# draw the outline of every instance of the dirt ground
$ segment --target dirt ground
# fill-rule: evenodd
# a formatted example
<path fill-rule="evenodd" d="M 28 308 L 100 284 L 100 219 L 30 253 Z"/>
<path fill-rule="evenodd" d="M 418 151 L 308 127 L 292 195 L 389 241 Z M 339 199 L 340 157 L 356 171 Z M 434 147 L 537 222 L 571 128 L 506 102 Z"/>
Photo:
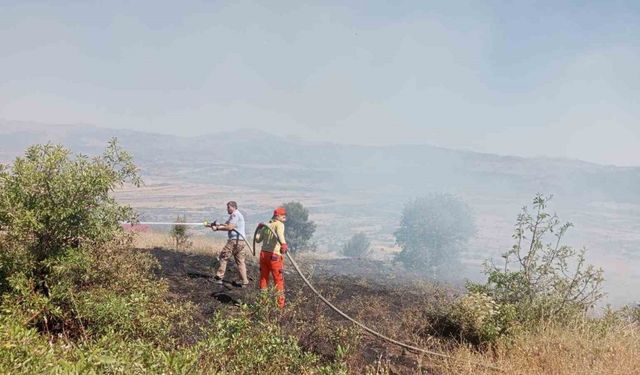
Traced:
<path fill-rule="evenodd" d="M 355 259 L 312 260 L 303 256 L 298 261 L 306 275 L 321 293 L 348 314 L 383 334 L 419 347 L 431 346 L 428 338 L 420 332 L 423 325 L 421 312 L 426 303 L 437 303 L 438 299 L 447 299 L 456 292 L 427 284 L 405 280 L 394 272 L 380 273 L 382 263 L 375 261 Z M 373 371 L 384 366 L 395 374 L 437 374 L 437 362 L 404 350 L 361 331 L 332 311 L 316 298 L 287 260 L 285 267 L 285 275 L 287 308 L 296 309 L 295 318 L 288 323 L 293 334 L 298 336 L 302 346 L 328 359 L 335 358 L 335 338 L 331 332 L 342 332 L 351 328 L 359 337 L 355 354 L 350 357 L 350 372 L 361 373 Z M 232 282 L 237 274 L 233 262 L 229 264 L 223 285 L 214 284 L 213 272 L 217 263 L 214 255 L 176 251 L 158 247 L 148 250 L 160 263 L 159 276 L 168 282 L 171 299 L 193 302 L 198 307 L 195 320 L 204 323 L 217 312 L 245 303 L 250 304 L 255 302 L 258 295 L 258 265 L 250 259 L 247 264 L 251 285 L 246 288 L 235 287 Z M 359 276 L 344 275 L 349 269 Z M 297 325 L 292 322 L 297 319 Z"/>

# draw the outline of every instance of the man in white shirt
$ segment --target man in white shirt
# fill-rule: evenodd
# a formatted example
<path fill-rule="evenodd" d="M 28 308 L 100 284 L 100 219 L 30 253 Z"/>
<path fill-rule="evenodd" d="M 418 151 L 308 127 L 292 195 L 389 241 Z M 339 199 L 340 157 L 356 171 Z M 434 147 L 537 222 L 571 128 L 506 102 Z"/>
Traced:
<path fill-rule="evenodd" d="M 228 219 L 224 224 L 214 225 L 211 226 L 212 230 L 217 231 L 228 231 L 228 239 L 226 244 L 221 251 L 218 257 L 219 265 L 214 278 L 217 284 L 222 284 L 228 261 L 232 255 L 237 266 L 240 277 L 240 281 L 233 284 L 240 287 L 246 287 L 249 283 L 245 261 L 246 254 L 245 251 L 245 224 L 244 217 L 238 209 L 237 203 L 234 201 L 227 202 L 227 211 L 229 215 Z"/>

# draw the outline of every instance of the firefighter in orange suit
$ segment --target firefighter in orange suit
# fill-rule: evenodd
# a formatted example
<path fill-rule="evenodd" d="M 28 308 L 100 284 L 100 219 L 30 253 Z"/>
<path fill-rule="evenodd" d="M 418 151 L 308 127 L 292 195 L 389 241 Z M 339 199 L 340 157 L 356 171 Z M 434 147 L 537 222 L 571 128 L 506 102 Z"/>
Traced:
<path fill-rule="evenodd" d="M 260 254 L 260 275 L 259 286 L 261 290 L 265 290 L 268 286 L 270 273 L 274 280 L 276 289 L 278 293 L 277 300 L 279 308 L 284 308 L 285 303 L 283 270 L 284 256 L 288 249 L 285 237 L 285 231 L 286 211 L 284 207 L 279 207 L 274 210 L 272 219 L 266 224 L 270 229 L 265 228 L 262 232 L 262 246 Z"/>

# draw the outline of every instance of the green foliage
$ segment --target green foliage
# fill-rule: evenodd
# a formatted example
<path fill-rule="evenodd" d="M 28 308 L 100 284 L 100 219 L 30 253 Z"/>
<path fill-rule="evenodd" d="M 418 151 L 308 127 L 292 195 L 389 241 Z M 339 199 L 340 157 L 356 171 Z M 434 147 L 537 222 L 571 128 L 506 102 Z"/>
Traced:
<path fill-rule="evenodd" d="M 225 373 L 229 374 L 270 373 L 296 374 L 305 373 L 345 373 L 343 364 L 339 362 L 322 365 L 317 356 L 302 350 L 295 339 L 284 334 L 279 326 L 268 320 L 256 320 L 251 309 L 246 307 L 234 316 L 217 316 L 199 333 L 200 339 L 196 344 L 187 346 L 161 346 L 145 338 L 128 338 L 115 328 L 96 339 L 75 343 L 64 339 L 49 343 L 47 339 L 13 320 L 0 318 L 0 373 L 24 374 L 41 373 L 130 373 L 153 374 L 163 373 L 180 374 L 194 373 L 199 374 Z"/>
<path fill-rule="evenodd" d="M 5 231 L 0 243 L 2 249 L 0 269 L 0 290 L 5 313 L 44 332 L 87 335 L 85 327 L 93 310 L 82 311 L 82 303 L 90 296 L 95 298 L 94 288 L 111 288 L 117 298 L 127 298 L 127 294 L 155 287 L 151 272 L 153 264 L 147 255 L 137 254 L 130 250 L 130 239 L 121 230 L 117 221 L 133 217 L 133 211 L 128 207 L 119 205 L 111 195 L 113 190 L 125 183 L 141 184 L 136 168 L 129 155 L 118 148 L 116 141 L 112 140 L 103 155 L 92 158 L 81 155 L 74 156 L 65 148 L 49 144 L 30 147 L 23 158 L 17 158 L 11 168 L 4 168 L 0 174 L 0 220 Z"/>
<path fill-rule="evenodd" d="M 310 245 L 309 241 L 310 241 L 316 229 L 316 225 L 313 221 L 309 221 L 309 211 L 299 202 L 292 201 L 283 204 L 287 212 L 287 219 L 285 227 L 285 237 L 290 249 L 296 251 L 307 249 Z"/>
<path fill-rule="evenodd" d="M 348 242 L 344 245 L 342 249 L 342 253 L 346 256 L 353 257 L 365 257 L 369 254 L 370 250 L 370 241 L 365 233 L 360 232 L 353 235 Z"/>
<path fill-rule="evenodd" d="M 467 341 L 477 345 L 481 344 L 494 342 L 497 338 L 515 329 L 513 322 L 516 314 L 515 308 L 511 305 L 497 303 L 489 296 L 485 294 L 477 292 L 471 292 L 462 297 L 455 303 L 451 312 L 451 319 L 459 325 L 460 337 Z"/>
<path fill-rule="evenodd" d="M 584 256 L 585 250 L 578 251 L 562 243 L 565 234 L 572 225 L 571 223 L 561 223 L 557 215 L 547 213 L 547 204 L 551 198 L 538 194 L 533 200 L 533 213 L 525 206 L 517 219 L 513 236 L 515 243 L 511 249 L 503 254 L 504 263 L 501 267 L 491 264 L 486 264 L 487 283 L 483 285 L 469 284 L 470 291 L 486 293 L 500 305 L 511 305 L 516 308 L 518 321 L 527 324 L 535 324 L 540 321 L 569 319 L 593 306 L 603 295 L 601 288 L 603 277 L 603 271 L 587 264 Z"/>
<path fill-rule="evenodd" d="M 175 224 L 171 229 L 169 235 L 174 239 L 175 243 L 176 249 L 187 249 L 191 247 L 191 240 L 190 242 L 191 235 L 186 225 Z M 186 222 L 186 216 L 182 215 L 178 215 L 176 218 L 176 223 L 182 223 Z"/>
<path fill-rule="evenodd" d="M 474 234 L 475 229 L 471 213 L 467 205 L 456 197 L 448 194 L 435 194 L 408 202 L 403 209 L 400 227 L 395 233 L 396 241 L 403 249 L 395 258 L 410 269 L 423 271 L 435 278 L 445 276 L 459 263 L 460 254 L 469 239 Z"/>
<path fill-rule="evenodd" d="M 6 275 L 16 272 L 28 272 L 46 289 L 47 276 L 54 262 L 71 249 L 87 246 L 98 246 L 111 240 L 120 228 L 118 221 L 130 218 L 133 214 L 130 208 L 119 205 L 109 193 L 128 181 L 137 185 L 141 182 L 130 156 L 118 148 L 116 141 L 112 140 L 103 155 L 92 158 L 82 155 L 73 157 L 68 149 L 51 144 L 31 146 L 23 157 L 17 158 L 11 167 L 0 171 L 0 224 L 6 232 L 3 240 L 4 246 L 10 253 L 5 258 L 12 258 L 7 264 L 3 263 L 1 274 L 3 291 L 8 288 Z"/>
<path fill-rule="evenodd" d="M 279 325 L 268 319 L 257 319 L 252 308 L 245 307 L 237 316 L 223 318 L 219 317 L 213 321 L 213 326 L 208 335 L 208 339 L 199 343 L 201 361 L 198 362 L 198 370 L 203 373 L 217 373 L 223 371 L 229 373 L 245 374 L 278 373 L 290 373 L 294 374 L 308 372 L 319 364 L 317 357 L 312 354 L 304 352 L 299 346 L 296 339 L 283 333 Z"/>
<path fill-rule="evenodd" d="M 102 337 L 116 331 L 121 338 L 132 339 L 139 339 L 158 346 L 170 347 L 173 340 L 179 336 L 180 329 L 186 329 L 190 321 L 189 315 L 192 311 L 192 306 L 188 304 L 172 304 L 163 299 L 166 292 L 166 285 L 158 284 L 155 289 L 149 289 L 142 291 L 131 291 L 127 293 L 119 293 L 109 289 L 93 289 L 89 292 L 79 293 L 75 306 L 77 315 L 79 316 L 84 327 L 84 334 L 89 337 Z"/>
<path fill-rule="evenodd" d="M 452 300 L 450 295 L 437 298 L 436 303 L 431 304 L 421 311 L 427 323 L 418 333 L 442 338 L 480 347 L 494 342 L 506 332 L 511 332 L 514 328 L 510 323 L 515 312 L 512 307 L 499 305 L 487 294 L 471 292 Z"/>

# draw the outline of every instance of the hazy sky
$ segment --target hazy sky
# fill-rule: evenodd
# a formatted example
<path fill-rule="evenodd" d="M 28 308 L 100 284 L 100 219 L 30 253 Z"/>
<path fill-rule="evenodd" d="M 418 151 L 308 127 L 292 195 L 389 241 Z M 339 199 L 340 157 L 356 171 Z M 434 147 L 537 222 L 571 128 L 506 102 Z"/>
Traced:
<path fill-rule="evenodd" d="M 102 1 L 37 2 L 0 0 L 0 118 L 55 123 L 79 123 L 183 135 L 197 135 L 235 128 L 254 128 L 303 138 L 361 144 L 423 143 L 495 153 L 531 156 L 559 156 L 620 165 L 640 165 L 640 1 L 553 1 L 545 2 L 503 1 L 329 2 Z"/>

